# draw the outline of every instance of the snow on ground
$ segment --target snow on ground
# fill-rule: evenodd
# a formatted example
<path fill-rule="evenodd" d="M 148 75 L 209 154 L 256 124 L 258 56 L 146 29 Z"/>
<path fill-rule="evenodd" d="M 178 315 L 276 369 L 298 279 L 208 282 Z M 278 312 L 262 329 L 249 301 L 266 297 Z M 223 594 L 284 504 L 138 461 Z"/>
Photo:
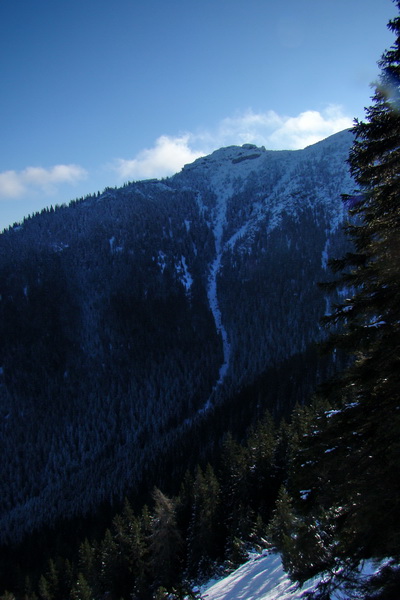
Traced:
<path fill-rule="evenodd" d="M 223 579 L 210 581 L 201 588 L 200 592 L 202 600 L 301 600 L 306 592 L 313 592 L 322 578 L 311 579 L 300 588 L 293 584 L 283 569 L 280 556 L 269 552 L 265 550 L 262 554 L 252 554 L 247 562 Z M 372 560 L 366 561 L 360 565 L 359 579 L 367 578 L 382 569 L 386 562 L 390 562 L 390 558 L 376 562 Z M 332 600 L 348 600 L 349 596 L 343 588 L 338 587 L 332 594 Z"/>
<path fill-rule="evenodd" d="M 315 582 L 311 582 L 296 590 L 296 586 L 291 582 L 282 567 L 280 556 L 275 554 L 258 554 L 250 557 L 249 561 L 244 564 L 225 578 L 217 582 L 213 580 L 201 589 L 201 595 L 204 600 L 300 600 L 304 592 L 313 589 Z"/>

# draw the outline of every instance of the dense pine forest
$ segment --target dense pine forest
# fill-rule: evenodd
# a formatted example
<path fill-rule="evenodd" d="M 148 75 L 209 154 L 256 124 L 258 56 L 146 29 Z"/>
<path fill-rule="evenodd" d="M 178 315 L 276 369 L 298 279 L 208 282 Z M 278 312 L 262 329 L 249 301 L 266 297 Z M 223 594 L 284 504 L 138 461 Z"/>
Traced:
<path fill-rule="evenodd" d="M 126 498 L 122 508 L 113 518 L 103 535 L 94 539 L 83 538 L 77 547 L 73 559 L 55 555 L 48 559 L 42 572 L 34 571 L 27 577 L 15 572 L 14 590 L 18 588 L 20 597 L 59 598 L 175 598 L 191 597 L 193 587 L 214 573 L 217 566 L 220 573 L 228 572 L 245 560 L 247 551 L 251 548 L 268 547 L 266 522 L 270 519 L 277 495 L 297 445 L 295 441 L 301 438 L 307 418 L 314 410 L 297 406 L 289 424 L 283 421 L 278 428 L 267 411 L 257 424 L 249 429 L 240 445 L 231 434 L 226 435 L 214 467 L 207 463 L 186 472 L 180 483 L 177 494 L 168 496 L 155 486 L 147 504 L 137 511 Z M 20 551 L 11 555 L 11 562 L 19 556 Z M 28 552 L 35 552 L 31 546 Z"/>
<path fill-rule="evenodd" d="M 400 504 L 399 339 L 399 262 L 400 18 L 388 22 L 397 40 L 379 61 L 381 75 L 364 121 L 357 121 L 351 132 L 346 131 L 298 152 L 272 152 L 250 145 L 222 149 L 189 165 L 171 179 L 134 182 L 28 217 L 0 234 L 0 433 L 2 441 L 0 520 L 1 594 L 2 600 L 127 600 L 198 597 L 197 584 L 243 563 L 250 549 L 268 548 L 281 553 L 284 569 L 300 584 L 314 576 L 321 580 L 312 598 L 331 600 L 339 586 L 346 598 L 393 600 L 400 596 L 400 546 L 398 518 Z M 359 577 L 365 560 L 376 561 L 376 574 L 368 578 Z"/>

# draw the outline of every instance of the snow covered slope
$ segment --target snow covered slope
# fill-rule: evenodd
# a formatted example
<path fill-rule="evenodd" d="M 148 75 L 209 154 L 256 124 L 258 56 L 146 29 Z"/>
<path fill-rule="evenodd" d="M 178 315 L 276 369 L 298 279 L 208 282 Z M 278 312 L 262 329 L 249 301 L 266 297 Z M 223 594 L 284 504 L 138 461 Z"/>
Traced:
<path fill-rule="evenodd" d="M 237 326 L 240 319 L 228 308 L 232 301 L 231 293 L 235 284 L 239 285 L 235 298 L 236 305 L 248 324 L 247 331 L 263 330 L 269 339 L 273 337 L 269 331 L 274 311 L 275 297 L 268 304 L 270 310 L 260 307 L 255 312 L 248 295 L 241 298 L 247 283 L 258 279 L 276 281 L 276 296 L 288 297 L 292 294 L 297 307 L 306 287 L 314 280 L 315 284 L 325 278 L 329 257 L 342 254 L 340 227 L 348 212 L 340 200 L 342 193 L 351 193 L 354 186 L 346 160 L 352 139 L 351 131 L 345 130 L 301 151 L 271 151 L 250 144 L 222 148 L 185 166 L 181 172 L 167 180 L 172 189 L 196 191 L 199 210 L 211 232 L 215 250 L 214 258 L 206 267 L 208 274 L 207 296 L 217 331 L 222 340 L 223 359 L 214 390 L 218 389 L 227 381 L 239 386 L 252 377 L 242 359 L 242 350 L 247 344 Z M 279 326 L 289 347 L 283 350 L 285 356 L 301 352 L 309 342 L 301 333 L 294 333 L 292 323 L 303 321 L 298 314 Z M 248 344 L 245 363 L 262 367 L 275 361 L 279 345 L 260 348 L 253 339 Z M 289 282 L 299 281 L 299 288 L 291 290 Z M 319 321 L 318 308 L 312 318 L 315 324 Z M 278 276 L 273 267 L 279 263 L 281 272 Z M 318 265 L 310 265 L 318 255 Z M 257 319 L 253 322 L 252 317 L 257 311 Z M 319 332 L 313 331 L 313 340 Z M 261 295 L 268 299 L 264 290 Z"/>
<path fill-rule="evenodd" d="M 313 592 L 322 578 L 309 579 L 301 588 L 291 582 L 288 576 L 283 570 L 280 555 L 265 551 L 261 554 L 254 554 L 250 556 L 248 561 L 226 577 L 217 581 L 213 579 L 201 588 L 201 596 L 203 600 L 301 600 L 306 592 Z M 369 577 L 379 572 L 384 566 L 387 561 L 375 562 L 370 560 L 362 563 L 357 577 L 359 582 L 368 580 Z M 331 592 L 331 600 L 355 600 L 357 592 L 346 592 L 345 587 L 340 586 Z"/>
<path fill-rule="evenodd" d="M 283 570 L 279 555 L 274 554 L 252 555 L 252 557 L 235 571 L 225 578 L 217 582 L 212 581 L 202 589 L 201 593 L 203 600 L 299 600 L 305 592 L 314 588 L 314 583 L 305 584 L 302 589 L 296 589 L 295 585 L 291 583 L 288 577 Z"/>

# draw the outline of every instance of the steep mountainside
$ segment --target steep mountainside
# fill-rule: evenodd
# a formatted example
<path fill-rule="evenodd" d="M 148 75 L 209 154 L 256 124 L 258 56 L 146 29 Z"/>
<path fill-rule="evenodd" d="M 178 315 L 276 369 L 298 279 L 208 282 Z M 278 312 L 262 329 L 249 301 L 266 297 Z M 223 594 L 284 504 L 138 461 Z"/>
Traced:
<path fill-rule="evenodd" d="M 315 343 L 324 335 L 317 321 L 330 307 L 316 283 L 327 278 L 327 257 L 342 255 L 345 242 L 340 226 L 346 216 L 340 195 L 354 190 L 346 162 L 352 136 L 347 130 L 301 151 L 270 151 L 250 145 L 224 148 L 187 166 L 170 179 L 131 183 L 36 215 L 0 234 L 0 433 L 3 447 L 0 469 L 0 543 L 19 542 L 24 535 L 62 518 L 84 515 L 130 491 L 172 478 L 199 452 L 206 456 L 227 428 L 248 424 L 256 417 L 258 404 L 268 405 L 277 416 L 297 401 L 304 401 L 321 372 L 309 358 Z M 245 390 L 253 386 L 255 400 L 248 403 Z"/>

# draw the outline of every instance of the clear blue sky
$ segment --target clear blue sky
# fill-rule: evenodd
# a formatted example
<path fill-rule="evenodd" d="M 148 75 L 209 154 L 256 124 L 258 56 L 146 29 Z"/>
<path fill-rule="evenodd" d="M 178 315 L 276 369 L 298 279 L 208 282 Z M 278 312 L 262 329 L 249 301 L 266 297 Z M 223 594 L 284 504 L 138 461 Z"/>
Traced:
<path fill-rule="evenodd" d="M 45 206 L 63 202 L 131 180 L 165 176 L 180 170 L 183 164 L 224 145 L 252 142 L 273 149 L 303 147 L 350 125 L 355 117 L 362 117 L 372 94 L 370 84 L 378 74 L 377 61 L 394 40 L 386 26 L 389 19 L 397 14 L 392 0 L 0 0 L 0 230 Z"/>

